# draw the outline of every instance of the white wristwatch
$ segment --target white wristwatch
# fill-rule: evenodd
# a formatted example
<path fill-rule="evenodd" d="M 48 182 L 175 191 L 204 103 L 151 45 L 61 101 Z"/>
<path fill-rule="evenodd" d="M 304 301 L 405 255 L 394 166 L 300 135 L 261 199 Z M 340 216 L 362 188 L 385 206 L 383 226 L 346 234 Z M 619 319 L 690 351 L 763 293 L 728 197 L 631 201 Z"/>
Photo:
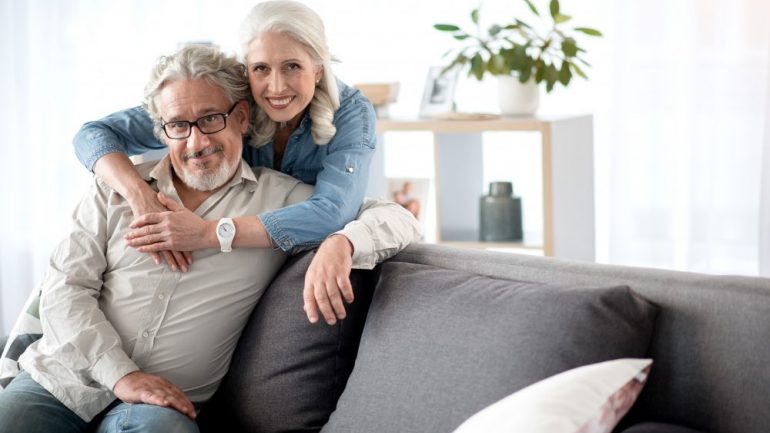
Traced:
<path fill-rule="evenodd" d="M 232 252 L 232 244 L 236 231 L 236 229 L 233 220 L 230 218 L 223 218 L 219 220 L 216 229 L 216 234 L 219 241 L 220 245 L 221 252 Z"/>

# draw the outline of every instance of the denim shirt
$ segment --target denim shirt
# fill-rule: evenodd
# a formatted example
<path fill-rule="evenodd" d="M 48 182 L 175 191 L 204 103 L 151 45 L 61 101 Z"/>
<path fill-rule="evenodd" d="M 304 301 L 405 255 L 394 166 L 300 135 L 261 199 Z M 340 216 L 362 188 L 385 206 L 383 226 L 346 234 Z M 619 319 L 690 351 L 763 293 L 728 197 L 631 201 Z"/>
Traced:
<path fill-rule="evenodd" d="M 375 148 L 376 119 L 372 105 L 359 91 L 337 80 L 340 91 L 340 106 L 335 113 L 333 122 L 337 130 L 335 135 L 327 145 L 315 145 L 311 133 L 312 120 L 306 112 L 288 141 L 281 165 L 281 171 L 315 187 L 315 193 L 306 201 L 257 215 L 271 238 L 282 251 L 290 251 L 296 247 L 317 245 L 330 234 L 341 229 L 346 223 L 354 219 L 362 203 L 367 184 L 369 167 Z M 98 159 L 109 153 L 122 152 L 133 155 L 167 147 L 154 136 L 152 120 L 142 107 L 136 107 L 118 112 L 97 121 L 84 124 L 74 138 L 75 152 L 81 163 L 91 170 Z M 252 166 L 273 167 L 273 142 L 255 149 L 244 140 L 243 157 Z"/>

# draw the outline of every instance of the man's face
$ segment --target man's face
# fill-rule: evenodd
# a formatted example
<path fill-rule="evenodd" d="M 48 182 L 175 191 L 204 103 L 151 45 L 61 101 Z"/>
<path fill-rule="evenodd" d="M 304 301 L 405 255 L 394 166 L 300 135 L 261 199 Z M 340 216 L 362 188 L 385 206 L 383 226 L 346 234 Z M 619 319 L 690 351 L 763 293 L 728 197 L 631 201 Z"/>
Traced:
<path fill-rule="evenodd" d="M 169 155 L 174 172 L 179 179 L 190 188 L 202 191 L 216 190 L 230 180 L 235 173 L 241 158 L 242 146 L 242 136 L 248 127 L 248 104 L 240 100 L 226 120 L 226 126 L 223 130 L 210 134 L 203 134 L 197 126 L 192 126 L 189 137 L 185 139 L 172 139 L 164 137 L 169 149 Z M 205 116 L 220 113 L 227 113 L 232 106 L 222 90 L 202 79 L 169 82 L 165 85 L 157 96 L 158 107 L 163 122 L 187 121 L 193 122 Z"/>

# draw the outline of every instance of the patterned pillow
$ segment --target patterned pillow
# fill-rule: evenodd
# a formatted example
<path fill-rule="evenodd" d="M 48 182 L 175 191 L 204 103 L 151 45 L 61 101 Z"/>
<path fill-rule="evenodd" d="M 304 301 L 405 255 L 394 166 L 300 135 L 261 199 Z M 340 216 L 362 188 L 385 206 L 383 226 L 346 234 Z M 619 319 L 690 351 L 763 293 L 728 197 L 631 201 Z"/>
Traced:
<path fill-rule="evenodd" d="M 580 367 L 556 375 L 522 389 L 483 409 L 464 422 L 454 433 L 499 433 L 517 431 L 525 431 L 529 433 L 610 433 L 632 406 L 644 386 L 652 361 L 648 359 L 620 359 Z"/>
<path fill-rule="evenodd" d="M 20 356 L 30 344 L 42 337 L 42 329 L 39 316 L 40 290 L 34 290 L 26 301 L 25 306 L 7 338 L 5 346 L 0 357 L 0 389 L 3 389 L 19 372 L 18 360 Z"/>

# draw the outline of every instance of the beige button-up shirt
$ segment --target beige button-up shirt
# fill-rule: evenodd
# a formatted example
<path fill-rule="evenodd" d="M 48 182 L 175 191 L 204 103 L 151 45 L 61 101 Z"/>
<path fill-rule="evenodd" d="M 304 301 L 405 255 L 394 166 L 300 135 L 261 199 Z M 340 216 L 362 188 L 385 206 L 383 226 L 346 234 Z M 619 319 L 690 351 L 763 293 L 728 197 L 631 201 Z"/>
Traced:
<path fill-rule="evenodd" d="M 129 203 L 96 177 L 92 187 L 74 211 L 72 232 L 52 253 L 49 268 L 42 283 L 41 312 L 43 338 L 29 347 L 19 360 L 21 366 L 40 384 L 84 420 L 89 421 L 115 399 L 112 390 L 116 382 L 126 374 L 137 370 L 162 376 L 181 388 L 194 403 L 203 403 L 212 396 L 227 371 L 237 341 L 253 307 L 286 258 L 281 250 L 244 248 L 225 253 L 212 249 L 194 251 L 194 264 L 187 273 L 171 272 L 163 265 L 156 265 L 148 255 L 127 246 L 123 238 L 133 217 Z M 312 187 L 286 175 L 264 168 L 251 168 L 243 162 L 233 179 L 193 211 L 207 220 L 257 214 L 307 199 L 312 193 Z M 419 238 L 416 222 L 397 205 L 369 201 L 363 208 L 371 209 L 341 231 L 354 243 L 354 266 L 368 268 Z M 171 198 L 180 201 L 172 183 L 170 162 L 167 157 L 159 162 L 139 165 L 140 172 L 151 185 Z"/>

